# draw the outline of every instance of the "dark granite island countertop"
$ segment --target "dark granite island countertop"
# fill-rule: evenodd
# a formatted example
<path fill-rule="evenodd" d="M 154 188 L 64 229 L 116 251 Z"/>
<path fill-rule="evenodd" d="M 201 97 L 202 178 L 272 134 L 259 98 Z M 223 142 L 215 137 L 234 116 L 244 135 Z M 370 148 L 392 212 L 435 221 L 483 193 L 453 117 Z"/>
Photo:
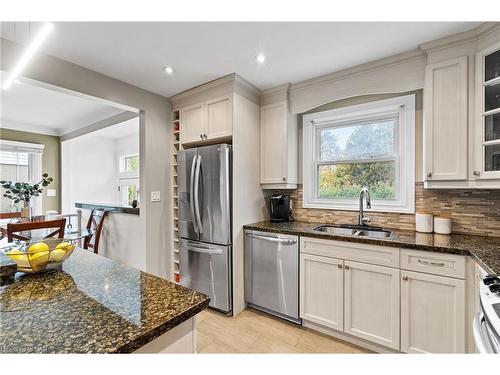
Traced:
<path fill-rule="evenodd" d="M 0 287 L 0 353 L 127 353 L 132 352 L 191 318 L 208 306 L 209 298 L 202 294 L 149 274 L 123 265 L 107 258 L 77 248 L 69 259 L 62 265 L 62 271 L 49 271 L 35 275 L 24 275 L 17 272 L 15 283 Z"/>
<path fill-rule="evenodd" d="M 478 261 L 483 268 L 492 273 L 500 274 L 500 238 L 460 234 L 443 235 L 430 233 L 421 233 L 413 231 L 406 231 L 387 228 L 392 234 L 386 238 L 374 238 L 344 235 L 334 235 L 315 231 L 314 228 L 325 223 L 312 223 L 293 221 L 282 223 L 272 223 L 268 221 L 261 222 L 245 225 L 244 229 L 256 230 L 302 236 L 363 243 L 386 246 L 401 247 L 420 250 L 461 255 L 470 255 Z"/>

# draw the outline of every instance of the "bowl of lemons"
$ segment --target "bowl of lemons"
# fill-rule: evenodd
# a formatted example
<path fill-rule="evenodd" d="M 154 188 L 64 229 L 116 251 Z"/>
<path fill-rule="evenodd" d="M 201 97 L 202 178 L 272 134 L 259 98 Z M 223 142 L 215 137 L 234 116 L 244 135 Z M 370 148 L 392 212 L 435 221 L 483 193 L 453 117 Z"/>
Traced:
<path fill-rule="evenodd" d="M 74 250 L 76 241 L 56 238 L 47 238 L 42 240 L 22 241 L 17 241 L 10 243 L 1 249 L 0 251 L 17 264 L 17 271 L 27 273 L 36 273 L 56 268 L 70 256 Z"/>

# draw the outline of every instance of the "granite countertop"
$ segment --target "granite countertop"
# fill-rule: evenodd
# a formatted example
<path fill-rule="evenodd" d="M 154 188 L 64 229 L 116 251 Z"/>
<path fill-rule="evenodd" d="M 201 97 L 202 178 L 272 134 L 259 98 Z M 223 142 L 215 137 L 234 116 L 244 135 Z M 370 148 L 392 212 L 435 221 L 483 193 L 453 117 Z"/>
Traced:
<path fill-rule="evenodd" d="M 138 207 L 125 206 L 116 204 L 100 203 L 83 203 L 79 202 L 74 204 L 76 208 L 86 209 L 93 210 L 91 209 L 107 210 L 112 213 L 118 213 L 140 215 L 140 208 Z"/>
<path fill-rule="evenodd" d="M 123 265 L 117 262 L 81 249 L 76 249 L 69 259 L 62 266 L 62 271 L 49 271 L 35 275 L 24 275 L 17 272 L 15 283 L 0 287 L 0 353 L 130 353 L 190 318 L 208 307 L 209 298 L 205 295 L 144 272 Z"/>
<path fill-rule="evenodd" d="M 333 235 L 316 231 L 313 229 L 317 226 L 326 223 L 312 223 L 293 221 L 282 223 L 272 223 L 269 221 L 264 221 L 252 224 L 245 225 L 243 229 L 257 230 L 278 233 L 345 241 L 387 246 L 400 247 L 429 251 L 461 255 L 470 255 L 478 261 L 483 268 L 492 273 L 496 274 L 500 274 L 500 238 L 460 234 L 443 235 L 430 233 L 421 233 L 413 231 L 406 231 L 386 228 L 392 232 L 389 237 L 383 239 L 344 235 Z"/>

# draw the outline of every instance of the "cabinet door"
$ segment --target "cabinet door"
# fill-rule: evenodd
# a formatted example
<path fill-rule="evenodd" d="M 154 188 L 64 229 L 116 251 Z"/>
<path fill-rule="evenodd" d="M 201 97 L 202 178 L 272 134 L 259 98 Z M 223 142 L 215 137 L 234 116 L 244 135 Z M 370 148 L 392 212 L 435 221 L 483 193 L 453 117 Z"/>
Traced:
<path fill-rule="evenodd" d="M 427 65 L 425 73 L 424 108 L 424 178 L 429 181 L 446 180 L 467 180 L 467 136 L 468 119 L 467 102 L 468 98 L 467 81 L 467 56 Z"/>
<path fill-rule="evenodd" d="M 217 98 L 211 99 L 205 102 L 206 114 L 206 131 L 207 139 L 211 139 L 230 136 L 232 135 L 233 115 L 232 96 L 224 96 Z"/>
<path fill-rule="evenodd" d="M 457 279 L 406 271 L 401 271 L 402 278 L 401 285 L 401 351 L 411 353 L 465 353 L 465 281 Z"/>
<path fill-rule="evenodd" d="M 280 102 L 261 107 L 261 122 L 260 126 L 261 132 L 261 183 L 282 183 L 287 181 L 287 170 L 286 166 L 287 154 L 287 117 L 288 107 L 286 102 Z"/>
<path fill-rule="evenodd" d="M 305 254 L 300 254 L 300 317 L 305 320 L 338 330 L 343 330 L 343 261 L 335 258 L 329 258 Z"/>
<path fill-rule="evenodd" d="M 345 295 L 344 300 L 344 332 L 385 346 L 399 350 L 400 346 L 400 271 L 397 269 L 354 262 L 345 261 L 344 272 Z"/>
<path fill-rule="evenodd" d="M 180 141 L 182 144 L 200 141 L 204 138 L 202 136 L 205 132 L 205 126 L 204 107 L 202 102 L 198 104 L 192 105 L 181 109 L 180 118 Z"/>

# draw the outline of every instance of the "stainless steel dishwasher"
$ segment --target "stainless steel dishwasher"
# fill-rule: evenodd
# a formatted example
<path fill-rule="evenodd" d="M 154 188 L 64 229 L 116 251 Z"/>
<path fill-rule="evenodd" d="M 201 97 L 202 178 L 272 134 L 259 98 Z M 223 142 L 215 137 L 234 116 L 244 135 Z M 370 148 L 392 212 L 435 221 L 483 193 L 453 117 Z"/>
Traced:
<path fill-rule="evenodd" d="M 299 311 L 299 244 L 297 236 L 249 230 L 245 230 L 245 300 L 249 306 L 300 324 Z"/>

